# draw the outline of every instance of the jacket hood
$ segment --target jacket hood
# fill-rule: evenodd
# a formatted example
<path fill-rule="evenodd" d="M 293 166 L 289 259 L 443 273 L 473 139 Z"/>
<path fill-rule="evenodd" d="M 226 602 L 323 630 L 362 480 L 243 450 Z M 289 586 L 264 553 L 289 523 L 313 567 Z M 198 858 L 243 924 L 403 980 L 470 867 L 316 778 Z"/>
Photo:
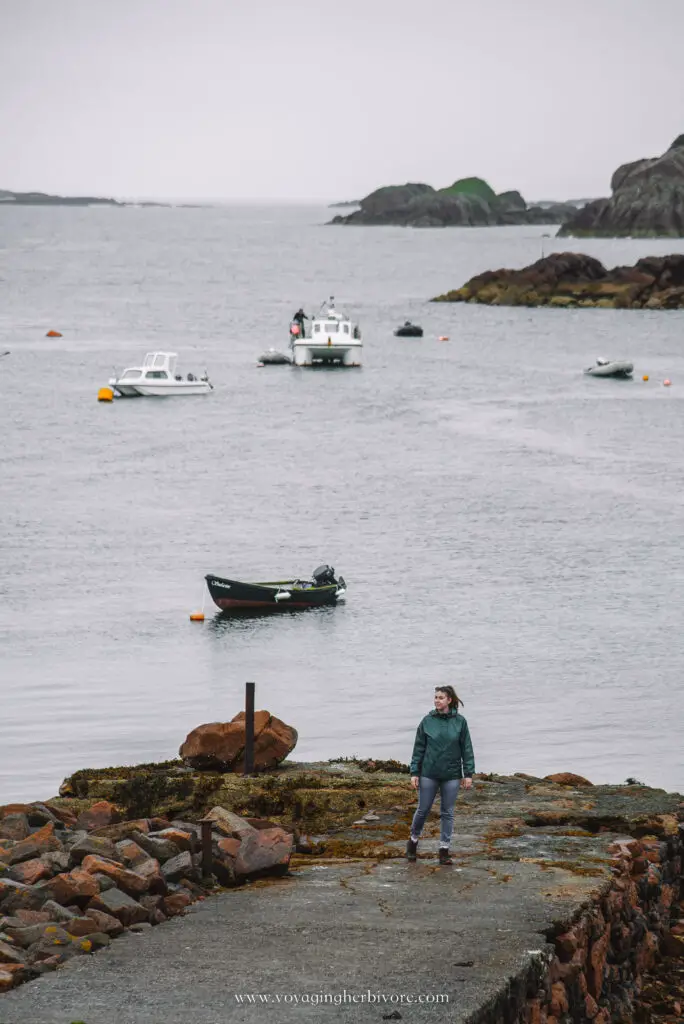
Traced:
<path fill-rule="evenodd" d="M 447 713 L 443 713 L 439 712 L 435 709 L 432 709 L 429 713 L 430 716 L 443 718 L 450 717 L 455 717 L 460 713 L 456 710 L 451 707 Z"/>

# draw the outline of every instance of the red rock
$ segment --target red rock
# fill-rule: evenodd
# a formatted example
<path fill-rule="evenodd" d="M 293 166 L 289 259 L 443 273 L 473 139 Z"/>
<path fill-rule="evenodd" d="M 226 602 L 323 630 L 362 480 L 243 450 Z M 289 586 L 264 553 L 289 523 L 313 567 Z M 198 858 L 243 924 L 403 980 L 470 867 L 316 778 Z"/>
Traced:
<path fill-rule="evenodd" d="M 180 755 L 187 763 L 199 769 L 216 768 L 223 770 L 244 771 L 245 713 L 241 712 L 228 723 L 208 723 L 197 727 L 189 733 L 180 749 Z M 298 736 L 297 731 L 266 711 L 256 711 L 254 718 L 255 741 L 254 745 L 255 769 L 262 770 L 276 766 L 294 749 Z"/>
<path fill-rule="evenodd" d="M 34 858 L 50 851 L 61 851 L 63 847 L 61 842 L 55 834 L 54 825 L 50 822 L 15 845 L 10 852 L 9 864 L 16 864 L 22 861 Z"/>
<path fill-rule="evenodd" d="M 13 972 L 7 970 L 3 967 L 0 967 L 0 993 L 8 991 L 14 986 L 14 979 Z"/>
<path fill-rule="evenodd" d="M 178 892 L 164 897 L 162 904 L 162 908 L 167 917 L 172 917 L 181 914 L 192 901 L 190 896 L 185 893 Z"/>
<path fill-rule="evenodd" d="M 22 803 L 12 803 L 0 806 L 0 820 L 2 820 L 9 815 L 23 814 L 28 815 L 31 809 L 31 805 Z"/>
<path fill-rule="evenodd" d="M 105 800 L 102 800 L 95 803 L 87 810 L 82 812 L 78 817 L 76 824 L 76 829 L 85 829 L 89 831 L 111 825 L 121 820 L 121 814 L 119 810 L 116 806 Z"/>
<path fill-rule="evenodd" d="M 44 884 L 44 891 L 46 895 L 62 906 L 67 906 L 73 903 L 78 905 L 87 901 L 99 892 L 99 887 L 97 882 L 90 873 L 79 867 L 70 872 L 59 874 Z"/>
<path fill-rule="evenodd" d="M 21 812 L 16 814 L 9 814 L 0 821 L 0 839 L 8 839 L 16 841 L 24 840 L 30 833 L 30 829 L 27 816 Z"/>
<path fill-rule="evenodd" d="M 599 1008 L 594 998 L 588 993 L 584 997 L 585 1015 L 588 1020 L 593 1020 L 596 1016 L 598 1014 Z"/>
<path fill-rule="evenodd" d="M 124 928 L 123 924 L 117 918 L 106 912 L 92 908 L 88 908 L 85 913 L 85 916 L 91 919 L 97 927 L 97 931 L 115 937 L 119 935 L 123 932 Z"/>
<path fill-rule="evenodd" d="M 52 919 L 48 911 L 44 910 L 32 910 L 20 909 L 15 912 L 15 917 L 26 924 L 30 924 L 49 923 Z"/>
<path fill-rule="evenodd" d="M 569 1011 L 569 1004 L 566 987 L 562 982 L 556 982 L 551 987 L 551 996 L 549 1008 L 553 1015 L 560 1018 Z"/>
<path fill-rule="evenodd" d="M 12 879 L 0 877 L 0 912 L 10 916 L 21 909 L 39 910 L 46 901 L 48 895 L 39 887 L 50 883 L 41 883 L 37 886 L 29 886 L 21 882 Z"/>
<path fill-rule="evenodd" d="M 135 870 L 146 882 L 146 889 L 151 893 L 165 895 L 168 889 L 166 880 L 161 871 L 158 861 L 149 857 L 146 860 L 138 864 Z"/>
<path fill-rule="evenodd" d="M 93 836 L 108 838 L 116 843 L 128 837 L 135 832 L 140 832 L 146 835 L 149 831 L 149 824 L 147 818 L 125 821 L 95 829 L 91 832 Z"/>
<path fill-rule="evenodd" d="M 10 868 L 9 873 L 9 877 L 22 882 L 28 885 L 33 885 L 42 879 L 52 877 L 52 872 L 46 864 L 39 858 L 33 858 L 17 864 Z"/>
<path fill-rule="evenodd" d="M 257 831 L 246 819 L 220 806 L 216 806 L 210 810 L 205 817 L 213 822 L 212 828 L 228 836 L 241 839 Z"/>
<path fill-rule="evenodd" d="M 242 840 L 235 862 L 235 871 L 238 876 L 244 876 L 257 872 L 277 868 L 281 870 L 289 864 L 293 847 L 293 836 L 280 828 L 275 828 L 260 831 L 256 831 Z"/>
<path fill-rule="evenodd" d="M 103 874 L 112 879 L 117 887 L 131 895 L 138 895 L 147 890 L 148 884 L 145 878 L 135 872 L 125 868 L 118 864 L 95 855 L 88 855 L 82 862 L 82 870 L 91 875 L 98 873 Z"/>
<path fill-rule="evenodd" d="M 129 927 L 133 924 L 148 921 L 149 911 L 131 897 L 117 888 L 113 888 L 94 897 L 90 902 L 87 910 L 97 910 L 115 917 L 125 926 Z"/>
<path fill-rule="evenodd" d="M 155 837 L 161 839 L 168 840 L 172 842 L 177 846 L 179 851 L 191 851 L 193 842 L 193 836 L 189 833 L 173 827 L 169 827 L 155 833 Z"/>
<path fill-rule="evenodd" d="M 97 932 L 101 930 L 98 924 L 94 919 L 87 915 L 83 916 L 72 918 L 69 922 L 65 922 L 65 929 L 69 935 L 76 937 L 86 936 Z"/>
<path fill-rule="evenodd" d="M 602 935 L 592 944 L 589 956 L 589 964 L 587 972 L 587 983 L 590 994 L 596 999 L 600 998 L 602 992 L 604 977 L 604 970 L 610 938 L 610 930 L 607 926 Z"/>
<path fill-rule="evenodd" d="M 123 839 L 116 844 L 116 850 L 119 857 L 127 867 L 135 870 L 137 866 L 153 858 L 134 841 L 130 839 Z"/>
<path fill-rule="evenodd" d="M 560 785 L 572 787 L 590 787 L 594 785 L 584 777 L 568 772 L 563 772 L 550 775 L 544 777 L 544 781 L 552 782 Z"/>
<path fill-rule="evenodd" d="M 24 962 L 24 956 L 21 950 L 13 945 L 8 944 L 8 943 L 0 939 L 0 970 L 7 964 L 18 964 Z"/>
<path fill-rule="evenodd" d="M 51 803 L 46 803 L 45 805 L 52 814 L 66 825 L 67 827 L 72 828 L 76 826 L 77 816 L 69 810 L 65 808 L 59 807 Z"/>
<path fill-rule="evenodd" d="M 219 839 L 217 845 L 219 850 L 225 855 L 232 858 L 236 857 L 240 847 L 240 840 L 230 837 Z"/>

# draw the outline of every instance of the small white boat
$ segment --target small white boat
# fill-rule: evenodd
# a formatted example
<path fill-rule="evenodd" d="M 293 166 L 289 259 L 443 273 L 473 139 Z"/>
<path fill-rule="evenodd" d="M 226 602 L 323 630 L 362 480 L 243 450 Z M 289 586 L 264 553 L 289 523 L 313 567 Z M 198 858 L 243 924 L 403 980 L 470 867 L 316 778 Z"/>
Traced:
<path fill-rule="evenodd" d="M 201 395 L 209 393 L 213 388 L 206 373 L 199 377 L 190 372 L 184 377 L 176 372 L 177 353 L 168 352 L 150 352 L 145 355 L 142 365 L 126 368 L 121 374 L 109 380 L 109 386 L 121 396 L 128 397 L 150 396 L 159 397 L 185 395 Z"/>
<path fill-rule="evenodd" d="M 290 345 L 292 352 L 292 361 L 297 366 L 331 365 L 336 364 L 347 367 L 361 367 L 362 346 L 361 333 L 358 325 L 352 322 L 348 316 L 335 309 L 334 298 L 331 298 L 311 321 L 310 336 L 307 337 L 302 322 L 293 320 L 290 326 Z"/>
<path fill-rule="evenodd" d="M 632 376 L 633 370 L 633 363 L 626 361 L 613 361 L 602 358 L 598 358 L 595 365 L 585 369 L 583 374 L 598 377 L 616 377 L 627 378 Z"/>

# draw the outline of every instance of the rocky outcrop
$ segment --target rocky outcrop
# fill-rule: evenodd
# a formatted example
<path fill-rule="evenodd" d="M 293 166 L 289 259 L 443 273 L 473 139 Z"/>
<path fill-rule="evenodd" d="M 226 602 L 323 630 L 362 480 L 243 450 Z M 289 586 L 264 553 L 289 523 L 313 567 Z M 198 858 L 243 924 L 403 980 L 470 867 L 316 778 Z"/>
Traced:
<path fill-rule="evenodd" d="M 178 761 L 155 764 L 78 771 L 65 780 L 53 805 L 78 813 L 96 801 L 106 800 L 116 805 L 126 819 L 145 819 L 157 816 L 173 819 L 192 819 L 203 816 L 212 806 L 221 805 L 244 817 L 267 818 L 285 827 L 313 833 L 353 822 L 368 807 L 389 808 L 405 799 L 408 768 L 395 762 L 369 761 L 364 762 L 298 763 L 286 761 L 273 770 L 249 777 L 230 772 L 195 771 Z M 97 833 L 118 842 L 133 830 L 125 822 L 97 829 Z"/>
<path fill-rule="evenodd" d="M 565 221 L 558 232 L 559 236 L 588 237 L 684 237 L 684 135 L 680 135 L 662 156 L 638 160 L 621 166 L 614 173 L 611 182 L 612 197 L 593 201 Z"/>
<path fill-rule="evenodd" d="M 211 810 L 211 857 L 202 863 L 198 823 L 153 818 L 121 823 L 122 810 L 101 800 L 77 818 L 52 804 L 11 805 L 0 810 L 0 993 L 56 968 L 74 955 L 94 952 L 125 931 L 151 927 L 177 915 L 216 884 L 235 886 L 247 878 L 287 871 L 294 844 L 293 834 L 267 820 L 246 820 L 219 806 Z M 123 840 L 100 834 L 114 827 L 106 821 L 131 826 Z M 25 832 L 25 838 L 9 838 L 6 833 Z"/>
<path fill-rule="evenodd" d="M 491 305 L 513 306 L 590 307 L 621 309 L 684 309 L 684 255 L 653 256 L 641 259 L 633 266 L 623 266 L 607 270 L 599 260 L 583 254 L 567 252 L 552 254 L 522 269 L 503 269 L 476 275 L 460 288 L 437 297 L 433 301 L 477 303 Z"/>
<path fill-rule="evenodd" d="M 217 722 L 201 725 L 192 730 L 180 748 L 179 755 L 190 767 L 200 770 L 229 771 L 244 772 L 245 742 L 245 712 L 240 712 L 228 723 Z M 254 717 L 254 770 L 261 771 L 275 767 L 282 762 L 295 747 L 298 737 L 297 731 L 266 711 L 256 711 Z"/>
<path fill-rule="evenodd" d="M 497 195 L 486 182 L 478 178 L 460 179 L 449 187 L 437 190 L 424 183 L 410 183 L 400 186 L 385 186 L 373 192 L 360 201 L 360 208 L 345 216 L 337 215 L 330 223 L 341 225 L 394 225 L 418 227 L 477 226 L 528 224 L 558 224 L 575 212 L 575 207 L 558 204 L 545 207 L 528 207 L 520 192 L 510 191 Z"/>

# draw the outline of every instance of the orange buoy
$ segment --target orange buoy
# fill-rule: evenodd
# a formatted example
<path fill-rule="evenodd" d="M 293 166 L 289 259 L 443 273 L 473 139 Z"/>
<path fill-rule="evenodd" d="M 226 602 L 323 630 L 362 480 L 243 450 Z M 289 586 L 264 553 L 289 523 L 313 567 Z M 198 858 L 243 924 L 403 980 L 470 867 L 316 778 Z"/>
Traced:
<path fill-rule="evenodd" d="M 646 374 L 647 375 L 643 375 L 642 380 L 646 382 L 649 380 L 649 376 Z"/>
<path fill-rule="evenodd" d="M 671 385 L 671 383 L 670 379 L 666 379 L 663 381 L 663 385 L 666 386 L 666 387 Z"/>
<path fill-rule="evenodd" d="M 194 612 L 189 615 L 190 621 L 196 621 L 201 622 L 205 620 L 205 615 L 201 612 Z"/>
<path fill-rule="evenodd" d="M 114 395 L 113 390 L 108 387 L 104 387 L 99 389 L 97 399 L 100 402 L 109 402 L 113 401 Z"/>
<path fill-rule="evenodd" d="M 54 330 L 49 330 L 46 335 L 46 337 L 62 337 L 61 333 Z"/>
<path fill-rule="evenodd" d="M 446 336 L 439 336 L 438 340 L 441 341 L 448 341 L 450 337 Z"/>

